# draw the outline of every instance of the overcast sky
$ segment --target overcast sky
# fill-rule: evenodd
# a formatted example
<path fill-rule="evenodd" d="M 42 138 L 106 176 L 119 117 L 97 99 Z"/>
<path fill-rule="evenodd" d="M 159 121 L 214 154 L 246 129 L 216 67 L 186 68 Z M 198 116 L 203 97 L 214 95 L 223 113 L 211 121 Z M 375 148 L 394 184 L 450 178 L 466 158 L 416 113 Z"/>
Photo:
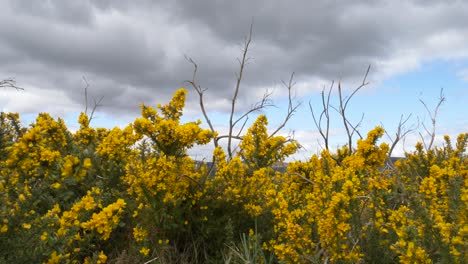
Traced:
<path fill-rule="evenodd" d="M 381 123 L 391 131 L 402 114 L 413 114 L 411 122 L 428 121 L 428 116 L 418 100 L 423 99 L 433 108 L 442 87 L 447 100 L 440 113 L 439 131 L 453 135 L 468 131 L 468 120 L 464 114 L 468 100 L 468 1 L 400 1 L 396 0 L 328 1 L 151 1 L 101 0 L 89 1 L 55 0 L 41 1 L 19 0 L 0 0 L 0 79 L 14 78 L 24 91 L 0 89 L 0 110 L 19 112 L 27 118 L 41 112 L 47 112 L 73 120 L 84 107 L 84 76 L 89 83 L 89 98 L 104 97 L 95 126 L 121 125 L 137 116 L 141 101 L 148 104 L 165 103 L 178 88 L 186 85 L 183 81 L 192 78 L 192 65 L 185 59 L 186 55 L 196 61 L 199 67 L 197 81 L 206 91 L 207 106 L 221 130 L 225 129 L 228 101 L 232 97 L 238 63 L 244 38 L 253 22 L 252 46 L 249 51 L 249 60 L 242 85 L 238 105 L 241 110 L 252 104 L 268 89 L 273 92 L 272 98 L 279 107 L 267 110 L 273 125 L 280 122 L 286 89 L 280 83 L 295 73 L 295 96 L 303 105 L 284 133 L 294 131 L 297 138 L 306 142 L 309 152 L 316 152 L 317 135 L 308 110 L 308 102 L 315 104 L 324 85 L 329 86 L 332 80 L 342 80 L 344 88 L 349 90 L 359 85 L 369 64 L 371 68 L 368 78 L 370 84 L 361 91 L 350 106 L 350 116 L 358 119 L 364 111 L 363 131 Z M 191 89 L 186 114 L 191 119 L 200 117 L 196 102 L 196 94 Z M 333 131 L 338 135 L 343 131 L 337 124 Z"/>

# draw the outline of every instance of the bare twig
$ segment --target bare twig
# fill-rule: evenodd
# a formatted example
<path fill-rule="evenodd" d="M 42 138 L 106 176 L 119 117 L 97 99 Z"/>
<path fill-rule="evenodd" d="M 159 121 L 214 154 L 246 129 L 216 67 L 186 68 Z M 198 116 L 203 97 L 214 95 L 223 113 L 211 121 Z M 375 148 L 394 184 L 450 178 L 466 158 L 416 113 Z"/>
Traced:
<path fill-rule="evenodd" d="M 93 97 L 93 103 L 94 103 L 93 107 L 89 116 L 88 125 L 90 124 L 94 116 L 94 114 L 97 108 L 102 106 L 101 103 L 104 98 L 104 96 L 102 96 L 98 99 L 100 100 L 95 101 L 97 100 Z M 90 85 L 89 84 L 85 76 L 82 76 L 82 78 L 86 85 L 84 89 L 85 97 L 85 114 L 88 115 L 88 89 Z"/>
<path fill-rule="evenodd" d="M 346 111 L 348 104 L 353 96 L 361 89 L 365 86 L 369 84 L 369 82 L 367 82 L 367 78 L 370 70 L 370 64 L 367 69 L 366 73 L 361 84 L 349 95 L 343 98 L 342 93 L 341 82 L 338 83 L 339 106 L 339 107 L 338 111 L 342 119 L 348 138 L 348 146 L 350 151 L 352 151 L 352 140 L 354 132 L 358 133 L 361 137 L 362 139 L 362 137 L 357 130 L 357 126 L 358 127 L 362 121 L 362 120 L 355 126 L 351 125 L 346 115 Z M 352 128 L 352 131 L 349 129 Z"/>
<path fill-rule="evenodd" d="M 156 257 L 150 260 L 145 262 L 144 264 L 148 264 L 158 259 L 160 257 Z"/>
<path fill-rule="evenodd" d="M 249 119 L 247 115 L 243 123 L 236 136 L 239 137 L 240 137 L 240 136 L 242 132 L 245 127 L 245 126 Z"/>
<path fill-rule="evenodd" d="M 409 120 L 413 114 L 409 114 L 405 119 L 404 115 L 401 115 L 400 120 L 395 133 L 395 138 L 392 138 L 385 130 L 385 132 L 387 136 L 390 140 L 391 141 L 391 145 L 388 154 L 388 159 L 390 159 L 393 152 L 397 144 L 402 140 L 410 133 L 414 131 L 414 130 L 418 127 L 413 125 L 407 128 L 406 129 L 405 125 Z"/>
<path fill-rule="evenodd" d="M 283 85 L 288 89 L 288 109 L 285 118 L 281 124 L 279 125 L 275 131 L 271 133 L 269 137 L 272 137 L 285 127 L 286 124 L 294 114 L 299 106 L 300 106 L 300 103 L 293 104 L 292 89 L 295 83 L 293 82 L 294 76 L 294 72 L 293 72 L 290 77 L 289 82 L 287 83 L 283 81 Z"/>
<path fill-rule="evenodd" d="M 230 112 L 228 139 L 227 151 L 228 153 L 229 159 L 232 159 L 232 153 L 231 149 L 233 130 L 234 123 L 233 118 L 235 111 L 235 107 L 238 95 L 240 89 L 240 85 L 242 80 L 244 69 L 247 59 L 247 55 L 248 51 L 252 38 L 253 24 L 251 24 L 250 28 L 249 33 L 246 37 L 244 42 L 244 46 L 242 54 L 242 58 L 243 59 L 239 60 L 240 66 L 239 72 L 240 73 L 236 74 L 237 80 L 235 88 L 234 95 L 232 99 L 231 108 L 231 114 Z"/>
<path fill-rule="evenodd" d="M 88 98 L 87 89 L 89 88 L 89 84 L 85 76 L 82 76 L 82 78 L 86 85 L 84 89 L 85 97 L 85 112 L 87 115 L 88 109 Z"/>
<path fill-rule="evenodd" d="M 430 136 L 430 140 L 428 144 L 426 144 L 426 142 L 423 136 L 420 132 L 419 134 L 423 142 L 426 151 L 431 149 L 433 145 L 435 139 L 436 131 L 436 124 L 438 112 L 441 106 L 446 100 L 445 96 L 443 93 L 443 87 L 440 91 L 438 102 L 434 110 L 435 111 L 431 111 L 425 102 L 421 99 L 418 100 L 422 103 L 429 115 L 431 120 L 431 127 L 432 128 L 428 129 L 423 122 L 422 125 L 426 133 Z"/>
<path fill-rule="evenodd" d="M 242 49 L 241 57 L 236 60 L 239 62 L 239 68 L 236 74 L 236 82 L 234 88 L 234 92 L 232 97 L 229 118 L 229 125 L 227 135 L 219 135 L 213 140 L 215 147 L 219 147 L 219 140 L 223 139 L 227 139 L 227 157 L 231 160 L 237 148 L 233 148 L 233 140 L 237 140 L 241 141 L 243 139 L 242 134 L 245 128 L 248 124 L 250 114 L 260 111 L 265 108 L 274 105 L 270 99 L 272 93 L 267 90 L 259 101 L 252 105 L 250 109 L 244 112 L 240 113 L 236 111 L 236 105 L 238 102 L 241 84 L 244 76 L 244 70 L 250 59 L 248 56 L 250 45 L 252 41 L 253 27 L 253 23 L 251 23 L 249 31 L 245 38 Z M 205 119 L 211 131 L 215 133 L 216 131 L 207 113 L 204 101 L 204 94 L 207 89 L 202 89 L 200 85 L 197 82 L 196 78 L 198 67 L 194 60 L 186 56 L 186 58 L 194 67 L 192 78 L 193 79 L 184 81 L 193 87 L 199 96 L 199 104 Z M 288 111 L 284 120 L 272 135 L 276 134 L 284 127 L 298 107 L 299 105 L 293 104 L 292 92 L 293 80 L 293 73 L 288 84 L 284 83 L 288 87 L 289 101 Z M 238 125 L 240 128 L 236 129 Z"/>
<path fill-rule="evenodd" d="M 94 116 L 95 111 L 97 108 L 102 106 L 101 103 L 104 98 L 104 96 L 101 96 L 97 102 L 95 98 L 93 98 L 93 104 L 94 102 L 93 108 L 89 117 L 89 120 L 88 125 L 90 124 Z"/>
<path fill-rule="evenodd" d="M 16 85 L 16 81 L 13 79 L 5 79 L 0 81 L 0 88 L 12 88 L 18 90 L 16 91 L 23 90 L 25 89 Z"/>
<path fill-rule="evenodd" d="M 248 117 L 248 115 L 254 112 L 256 112 L 260 110 L 269 106 L 273 106 L 272 102 L 271 104 L 270 96 L 273 94 L 267 91 L 264 94 L 262 98 L 259 102 L 257 102 L 246 112 L 233 122 L 232 127 L 234 128 L 237 124 L 237 123 L 243 119 Z"/>
<path fill-rule="evenodd" d="M 361 133 L 359 132 L 358 128 L 359 128 L 361 124 L 364 119 L 365 114 L 363 112 L 360 120 L 356 125 L 353 125 L 347 118 L 346 121 L 351 128 L 352 128 L 351 134 L 353 137 L 354 133 L 358 134 L 359 138 L 362 139 L 363 139 L 363 137 Z"/>
<path fill-rule="evenodd" d="M 295 172 L 291 174 L 299 177 L 305 181 L 313 185 L 315 185 L 315 183 L 309 179 L 299 173 Z"/>
<path fill-rule="evenodd" d="M 222 135 L 220 136 L 219 136 L 214 140 L 219 141 L 221 139 L 229 138 L 230 137 L 237 140 L 242 140 L 243 138 L 242 136 L 238 136 L 232 135 L 231 136 L 227 135 Z M 219 145 L 219 142 L 218 143 Z"/>
<path fill-rule="evenodd" d="M 231 129 L 232 127 L 231 134 L 218 136 L 214 140 L 214 146 L 217 147 L 219 146 L 219 139 L 230 139 L 242 140 L 242 137 L 240 135 L 245 127 L 248 120 L 248 115 L 254 112 L 260 111 L 262 109 L 269 106 L 273 106 L 270 99 L 271 93 L 267 91 L 259 102 L 255 103 L 252 107 L 238 118 L 232 122 Z M 204 92 L 208 89 L 202 89 L 200 85 L 196 82 L 196 77 L 198 66 L 194 60 L 186 56 L 186 59 L 194 66 L 194 70 L 192 80 L 186 80 L 185 82 L 191 85 L 195 90 L 199 96 L 199 105 L 202 111 L 204 117 L 212 133 L 215 133 L 215 129 L 209 117 L 205 107 L 204 100 Z M 243 121 L 242 125 L 240 129 L 237 133 L 237 135 L 233 135 L 235 126 L 242 121 Z"/>
<path fill-rule="evenodd" d="M 204 106 L 203 96 L 206 89 L 202 89 L 200 85 L 197 84 L 196 80 L 196 76 L 198 68 L 198 66 L 193 59 L 190 58 L 186 56 L 186 59 L 194 66 L 193 77 L 192 75 L 192 80 L 186 81 L 185 82 L 189 83 L 195 90 L 199 96 L 199 104 L 202 111 L 204 117 L 212 133 L 214 134 L 215 132 L 214 128 Z M 218 141 L 214 139 L 214 143 L 215 147 L 218 147 Z"/>
<path fill-rule="evenodd" d="M 313 108 L 309 100 L 309 106 L 315 125 L 317 128 L 324 141 L 326 150 L 329 150 L 329 141 L 330 119 L 330 114 L 329 116 L 330 104 L 331 93 L 334 85 L 334 81 L 333 80 L 328 91 L 327 95 L 325 95 L 326 88 L 325 87 L 323 88 L 321 93 L 322 105 L 322 111 L 319 116 L 318 121 L 314 113 L 314 112 Z M 325 132 L 322 126 L 322 121 L 323 117 L 325 117 L 326 126 L 325 128 Z"/>

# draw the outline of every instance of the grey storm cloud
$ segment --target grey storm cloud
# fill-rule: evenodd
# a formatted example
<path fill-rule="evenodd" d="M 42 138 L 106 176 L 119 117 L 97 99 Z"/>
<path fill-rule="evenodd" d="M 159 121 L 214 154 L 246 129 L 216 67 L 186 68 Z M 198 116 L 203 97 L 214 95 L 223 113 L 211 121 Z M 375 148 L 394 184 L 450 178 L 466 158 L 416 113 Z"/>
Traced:
<path fill-rule="evenodd" d="M 240 56 L 243 39 L 253 22 L 253 40 L 244 83 L 246 89 L 242 99 L 249 103 L 251 93 L 287 79 L 293 71 L 298 81 L 315 78 L 323 80 L 361 78 L 368 64 L 374 65 L 373 74 L 392 72 L 393 63 L 386 63 L 399 54 L 412 54 L 419 60 L 442 57 L 467 56 L 468 48 L 462 50 L 454 48 L 450 37 L 457 36 L 456 41 L 466 44 L 468 33 L 468 3 L 464 1 L 286 1 L 267 0 L 251 1 L 124 1 L 90 1 L 54 0 L 47 1 L 1 0 L 2 15 L 0 19 L 0 78 L 15 77 L 19 83 L 25 82 L 41 89 L 62 90 L 73 101 L 82 103 L 83 75 L 91 85 L 90 92 L 97 97 L 104 96 L 105 107 L 100 110 L 116 114 L 135 111 L 139 102 L 165 102 L 176 89 L 192 76 L 192 66 L 184 57 L 192 57 L 199 64 L 198 81 L 207 91 L 209 100 L 221 100 L 231 97 L 238 65 L 236 59 Z M 321 88 L 310 85 L 309 90 Z"/>

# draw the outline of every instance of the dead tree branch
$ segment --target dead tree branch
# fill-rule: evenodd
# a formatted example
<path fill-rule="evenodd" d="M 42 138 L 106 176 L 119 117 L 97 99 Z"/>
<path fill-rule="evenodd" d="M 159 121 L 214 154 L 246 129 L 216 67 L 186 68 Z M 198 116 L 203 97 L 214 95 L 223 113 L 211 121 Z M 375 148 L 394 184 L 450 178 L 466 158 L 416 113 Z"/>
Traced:
<path fill-rule="evenodd" d="M 410 119 L 412 115 L 411 113 L 409 116 L 405 118 L 404 115 L 401 115 L 400 120 L 395 133 L 395 137 L 393 139 L 386 130 L 385 132 L 387 136 L 390 140 L 391 144 L 388 154 L 388 158 L 390 159 L 393 152 L 398 143 L 405 138 L 408 134 L 413 132 L 418 127 L 413 125 L 407 128 L 405 125 Z"/>
<path fill-rule="evenodd" d="M 314 113 L 314 111 L 310 101 L 309 102 L 309 108 L 313 118 L 313 120 L 320 134 L 324 141 L 326 150 L 329 150 L 329 141 L 330 119 L 330 103 L 331 93 L 333 89 L 334 84 L 334 80 L 332 82 L 329 89 L 328 88 L 328 92 L 325 96 L 326 89 L 324 85 L 321 93 L 322 105 L 322 111 L 317 119 Z M 322 126 L 322 119 L 325 118 L 325 132 L 323 127 Z"/>
<path fill-rule="evenodd" d="M 84 93 L 85 95 L 85 114 L 87 114 L 88 110 L 88 96 L 87 91 L 89 87 L 89 84 L 85 76 L 82 76 L 82 78 L 85 83 Z"/>
<path fill-rule="evenodd" d="M 362 121 L 364 116 L 363 115 L 361 119 L 354 127 L 351 123 L 346 115 L 346 110 L 351 99 L 357 92 L 368 84 L 367 79 L 371 66 L 369 65 L 366 72 L 362 82 L 357 88 L 355 88 L 351 94 L 343 98 L 341 85 L 340 81 L 338 85 L 339 104 L 339 108 L 337 109 L 342 119 L 348 138 L 348 146 L 350 151 L 352 151 L 352 139 L 355 132 L 362 138 L 362 137 L 357 129 L 359 125 L 360 125 Z"/>
<path fill-rule="evenodd" d="M 436 124 L 438 112 L 442 104 L 446 101 L 446 97 L 443 93 L 443 87 L 440 91 L 440 96 L 439 94 L 438 102 L 434 110 L 435 111 L 431 111 L 425 102 L 421 99 L 418 100 L 421 102 L 428 113 L 431 120 L 431 129 L 427 128 L 425 124 L 423 122 L 422 125 L 426 133 L 429 135 L 430 139 L 429 143 L 427 145 L 422 134 L 420 132 L 419 134 L 426 150 L 427 151 L 431 149 L 433 145 L 435 139 L 436 131 Z"/>
<path fill-rule="evenodd" d="M 273 105 L 270 99 L 272 92 L 266 91 L 261 100 L 252 105 L 251 108 L 241 115 L 235 120 L 232 120 L 232 126 L 230 123 L 231 134 L 225 135 L 221 135 L 214 138 L 214 146 L 217 147 L 219 146 L 219 140 L 232 138 L 230 139 L 242 140 L 241 134 L 245 127 L 248 121 L 248 116 L 253 113 L 261 110 L 265 108 Z M 207 89 L 202 89 L 200 85 L 197 83 L 196 78 L 198 67 L 196 63 L 193 59 L 186 56 L 186 58 L 194 67 L 193 75 L 191 80 L 187 80 L 184 82 L 190 84 L 194 88 L 197 93 L 199 97 L 199 105 L 203 115 L 212 133 L 215 133 L 216 131 L 207 113 L 204 101 L 204 94 Z M 242 121 L 242 125 L 234 136 L 234 128 Z"/>
<path fill-rule="evenodd" d="M 12 88 L 18 90 L 16 91 L 23 90 L 25 89 L 16 85 L 16 81 L 13 79 L 5 79 L 0 81 L 0 88 Z"/>
<path fill-rule="evenodd" d="M 273 106 L 272 102 L 271 104 L 270 96 L 273 94 L 267 91 L 266 91 L 263 96 L 261 100 L 253 105 L 248 111 L 243 114 L 237 119 L 233 122 L 232 127 L 234 128 L 237 124 L 239 122 L 243 119 L 245 118 L 247 119 L 249 114 L 253 113 L 254 112 L 260 111 L 260 110 L 269 106 Z M 242 131 L 246 121 L 244 121 L 244 124 L 238 134 L 240 134 Z"/>
<path fill-rule="evenodd" d="M 199 97 L 199 104 L 202 111 L 204 117 L 210 129 L 213 134 L 215 133 L 215 130 L 209 117 L 206 111 L 203 98 L 204 93 L 207 89 L 202 89 L 200 85 L 196 83 L 196 76 L 198 68 L 198 66 L 193 59 L 190 58 L 186 56 L 185 58 L 194 66 L 194 70 L 193 72 L 192 79 L 184 82 L 191 84 L 190 85 L 195 89 Z M 218 147 L 218 140 L 215 139 L 214 142 L 215 147 Z"/>
<path fill-rule="evenodd" d="M 233 158 L 232 157 L 232 150 L 231 150 L 233 130 L 234 123 L 233 118 L 235 111 L 235 107 L 238 95 L 240 89 L 240 85 L 243 77 L 244 69 L 245 66 L 248 59 L 247 57 L 248 51 L 252 38 L 253 24 L 251 24 L 249 32 L 245 39 L 242 54 L 242 59 L 239 61 L 240 65 L 239 73 L 235 75 L 237 79 L 233 99 L 232 97 L 231 110 L 229 121 L 228 143 L 227 148 L 229 159 Z"/>
<path fill-rule="evenodd" d="M 351 153 L 352 151 L 352 140 L 354 135 L 357 134 L 361 139 L 363 138 L 358 129 L 364 119 L 364 113 L 361 117 L 360 121 L 355 124 L 351 123 L 346 112 L 350 101 L 356 93 L 368 84 L 367 79 L 371 65 L 369 65 L 364 76 L 362 83 L 352 91 L 350 95 L 343 97 L 341 82 L 338 82 L 338 92 L 339 106 L 337 107 L 330 105 L 331 95 L 334 85 L 334 80 L 328 89 L 324 87 L 321 92 L 321 96 L 322 108 L 321 113 L 317 115 L 310 101 L 309 102 L 309 108 L 315 125 L 325 144 L 325 149 L 329 151 L 330 137 L 329 139 L 330 125 L 330 109 L 334 109 L 340 116 L 346 131 L 348 139 L 348 147 Z"/>
<path fill-rule="evenodd" d="M 90 114 L 89 113 L 88 127 L 91 122 L 94 116 L 94 114 L 97 108 L 102 106 L 101 103 L 104 97 L 105 96 L 102 96 L 98 99 L 100 100 L 95 101 L 97 100 L 93 97 L 93 102 L 94 104 Z M 89 84 L 85 76 L 82 76 L 82 78 L 86 85 L 84 89 L 85 97 L 85 114 L 88 115 L 88 89 L 90 85 Z"/>
<path fill-rule="evenodd" d="M 356 125 L 354 125 L 347 119 L 346 121 L 351 128 L 352 128 L 351 135 L 352 136 L 353 136 L 355 132 L 359 137 L 361 139 L 363 139 L 363 137 L 361 133 L 359 132 L 358 128 L 359 128 L 361 124 L 364 119 L 365 114 L 363 112 L 360 120 Z"/>
<path fill-rule="evenodd" d="M 239 66 L 238 72 L 236 72 L 236 80 L 234 88 L 234 92 L 231 100 L 228 131 L 226 135 L 218 135 L 213 140 L 215 147 L 219 147 L 219 140 L 223 139 L 227 139 L 227 153 L 228 159 L 232 159 L 236 149 L 232 147 L 233 143 L 232 140 L 242 140 L 242 134 L 247 124 L 250 114 L 260 111 L 267 107 L 273 106 L 272 100 L 270 98 L 272 93 L 267 90 L 261 99 L 250 107 L 250 109 L 242 113 L 237 112 L 236 108 L 246 65 L 247 65 L 250 59 L 248 56 L 250 45 L 252 41 L 253 27 L 253 23 L 251 23 L 249 31 L 245 38 L 241 51 L 241 57 L 237 59 Z M 191 85 L 198 94 L 199 104 L 204 117 L 210 129 L 214 133 L 216 133 L 215 128 L 206 110 L 204 99 L 204 94 L 207 89 L 202 89 L 196 80 L 198 68 L 197 63 L 192 59 L 186 56 L 186 58 L 194 67 L 192 78 L 191 80 L 187 80 L 184 82 Z M 283 128 L 293 115 L 300 104 L 293 104 L 293 95 L 292 91 L 294 72 L 291 76 L 289 83 L 283 82 L 288 89 L 289 98 L 288 109 L 285 119 L 273 133 L 272 136 L 279 132 Z M 238 125 L 240 128 L 237 130 Z"/>
<path fill-rule="evenodd" d="M 269 135 L 270 138 L 277 134 L 280 130 L 284 128 L 286 124 L 294 114 L 301 103 L 299 102 L 295 104 L 293 104 L 293 102 L 292 89 L 295 84 L 293 81 L 294 77 L 294 72 L 293 72 L 290 77 L 288 83 L 282 81 L 283 85 L 287 88 L 288 92 L 288 109 L 285 118 L 282 123 L 278 126 L 276 130 Z"/>

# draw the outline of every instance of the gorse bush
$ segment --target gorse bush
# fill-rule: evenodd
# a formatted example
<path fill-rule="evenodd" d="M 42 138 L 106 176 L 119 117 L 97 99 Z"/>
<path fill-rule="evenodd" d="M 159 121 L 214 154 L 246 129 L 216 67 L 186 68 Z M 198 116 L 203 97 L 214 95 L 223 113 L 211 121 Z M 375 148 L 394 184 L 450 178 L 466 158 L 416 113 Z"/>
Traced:
<path fill-rule="evenodd" d="M 468 188 L 467 134 L 461 134 L 454 145 L 447 136 L 442 146 L 425 150 L 421 144 L 391 167 L 386 164 L 389 147 L 386 143 L 378 143 L 385 131 L 380 127 L 371 130 L 365 138 L 357 141 L 356 149 L 340 148 L 335 153 L 325 150 L 307 160 L 290 163 L 285 172 L 273 169 L 273 165 L 282 162 L 299 148 L 299 143 L 286 137 L 267 134 L 268 117 L 260 115 L 243 137 L 236 152 L 230 159 L 220 147 L 215 148 L 213 155 L 214 166 L 198 164 L 186 154 L 195 145 L 208 144 L 217 134 L 200 126 L 200 121 L 181 123 L 187 90 L 179 89 L 169 103 L 155 108 L 141 104 L 141 116 L 123 128 L 104 129 L 90 127 L 89 117 L 83 112 L 79 118 L 80 129 L 74 133 L 68 130 L 62 119 L 54 119 L 46 113 L 39 114 L 35 122 L 27 128 L 21 127 L 18 114 L 2 113 L 0 117 L 0 262 L 8 263 L 304 263 L 465 263 L 468 259 Z"/>

